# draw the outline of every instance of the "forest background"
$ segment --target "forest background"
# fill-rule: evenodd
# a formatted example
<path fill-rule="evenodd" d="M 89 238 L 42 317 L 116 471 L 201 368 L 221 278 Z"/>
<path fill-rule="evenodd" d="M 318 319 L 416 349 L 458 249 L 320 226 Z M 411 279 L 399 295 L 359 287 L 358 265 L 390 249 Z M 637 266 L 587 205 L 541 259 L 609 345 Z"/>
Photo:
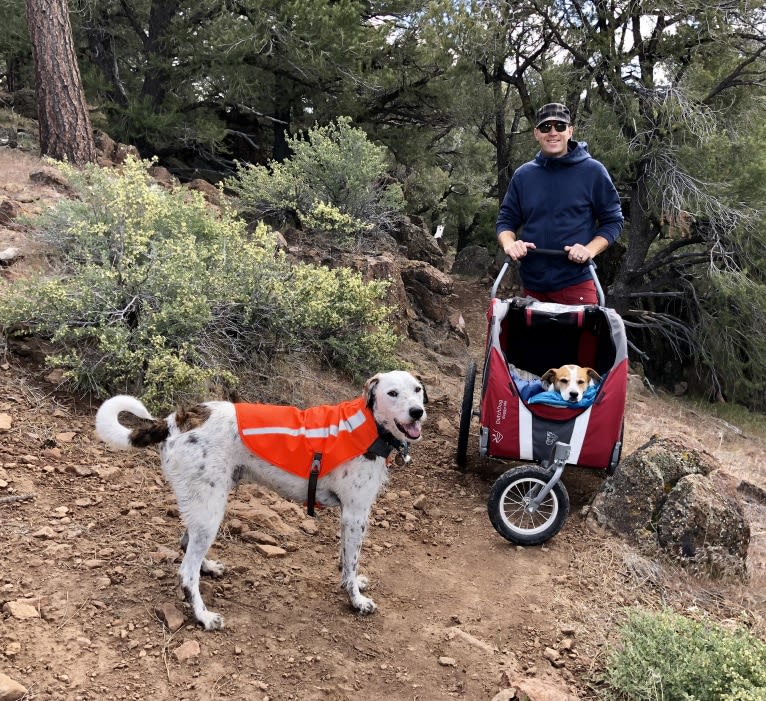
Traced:
<path fill-rule="evenodd" d="M 725 397 L 761 411 L 766 407 L 766 233 L 764 216 L 766 155 L 761 145 L 766 137 L 766 9 L 762 3 L 742 2 L 523 0 L 519 2 L 296 0 L 0 0 L 4 25 L 0 40 L 0 86 L 12 95 L 35 94 L 43 147 L 72 102 L 52 74 L 40 73 L 46 54 L 55 68 L 79 70 L 90 121 L 121 142 L 137 146 L 143 158 L 156 158 L 184 181 L 199 176 L 216 183 L 237 173 L 237 162 L 275 166 L 291 156 L 293 140 L 313 127 L 346 118 L 387 150 L 388 172 L 380 187 L 400 184 L 407 216 L 421 219 L 431 231 L 443 224 L 445 240 L 459 251 L 472 244 L 494 247 L 494 219 L 513 170 L 536 153 L 531 128 L 535 109 L 545 101 L 564 101 L 573 112 L 576 137 L 609 169 L 622 199 L 627 224 L 619 244 L 598 260 L 607 299 L 625 318 L 635 355 L 656 382 L 696 372 L 713 397 Z M 51 31 L 44 21 L 62 9 L 72 26 Z M 71 41 L 72 66 L 55 49 L 64 40 Z M 91 130 L 74 129 L 67 138 L 87 141 Z"/>

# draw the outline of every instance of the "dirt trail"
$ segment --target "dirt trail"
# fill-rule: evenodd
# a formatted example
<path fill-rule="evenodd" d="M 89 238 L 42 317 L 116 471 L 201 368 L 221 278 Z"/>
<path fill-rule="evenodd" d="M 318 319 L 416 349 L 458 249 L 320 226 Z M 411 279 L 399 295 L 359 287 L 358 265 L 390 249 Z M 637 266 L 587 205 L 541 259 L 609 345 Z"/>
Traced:
<path fill-rule="evenodd" d="M 430 401 L 424 440 L 414 448 L 411 466 L 393 469 L 387 490 L 377 503 L 363 554 L 362 570 L 370 577 L 379 612 L 366 619 L 353 614 L 337 584 L 338 513 L 330 509 L 310 523 L 301 509 L 256 488 L 240 488 L 234 495 L 213 555 L 230 567 L 222 579 L 206 581 L 202 596 L 227 619 L 225 631 L 206 633 L 192 623 L 176 588 L 180 528 L 171 494 L 161 475 L 156 452 L 113 453 L 97 442 L 92 432 L 94 408 L 57 394 L 42 372 L 33 372 L 9 360 L 0 371 L 0 567 L 0 671 L 28 688 L 28 699 L 83 701 L 135 699 L 349 700 L 362 698 L 400 700 L 491 699 L 513 675 L 546 680 L 577 692 L 580 699 L 596 699 L 588 679 L 600 668 L 622 605 L 694 602 L 726 618 L 744 608 L 763 622 L 764 526 L 755 527 L 750 567 L 755 576 L 747 587 L 724 590 L 696 586 L 675 572 L 651 581 L 641 575 L 640 560 L 613 536 L 588 530 L 581 512 L 601 482 L 589 473 L 572 471 L 565 475 L 573 510 L 562 532 L 544 547 L 512 547 L 493 531 L 486 514 L 486 500 L 494 476 L 508 466 L 479 460 L 474 435 L 468 473 L 455 472 L 453 462 L 463 378 L 436 370 L 436 358 L 411 345 L 405 354 L 426 379 Z M 716 455 L 735 481 L 746 477 L 763 485 L 764 437 L 749 437 L 672 399 L 656 398 L 632 381 L 626 420 L 626 451 L 633 450 L 655 432 L 683 433 Z M 464 314 L 471 342 L 464 357 L 449 360 L 459 366 L 482 355 L 487 286 L 458 281 L 454 306 Z M 282 557 L 264 558 L 245 534 L 257 531 L 269 536 L 286 552 Z M 170 604 L 187 619 L 171 634 L 157 610 Z M 33 493 L 26 502 L 1 499 Z"/>

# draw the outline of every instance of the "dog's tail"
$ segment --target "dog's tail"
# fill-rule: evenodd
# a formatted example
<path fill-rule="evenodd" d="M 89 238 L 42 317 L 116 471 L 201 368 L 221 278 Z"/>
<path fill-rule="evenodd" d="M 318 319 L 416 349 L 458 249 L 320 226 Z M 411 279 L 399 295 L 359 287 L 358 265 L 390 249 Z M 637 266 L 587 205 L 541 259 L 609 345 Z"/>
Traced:
<path fill-rule="evenodd" d="M 100 406 L 97 412 L 95 422 L 96 433 L 101 440 L 114 448 L 125 449 L 144 447 L 164 441 L 169 434 L 169 426 L 165 420 L 153 418 L 143 403 L 134 397 L 126 395 L 118 395 L 107 400 Z M 128 412 L 143 420 L 140 427 L 131 429 L 120 423 L 118 415 L 122 412 Z"/>

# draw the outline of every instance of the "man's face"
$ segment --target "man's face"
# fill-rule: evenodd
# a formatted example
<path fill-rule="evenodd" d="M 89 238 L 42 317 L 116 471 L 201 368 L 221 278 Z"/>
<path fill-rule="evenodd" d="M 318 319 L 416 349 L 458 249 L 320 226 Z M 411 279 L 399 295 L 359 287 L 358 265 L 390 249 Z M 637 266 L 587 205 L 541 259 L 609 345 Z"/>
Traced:
<path fill-rule="evenodd" d="M 541 151 L 544 156 L 557 158 L 566 155 L 568 150 L 567 144 L 573 133 L 573 127 L 557 120 L 548 120 L 534 129 L 534 136 L 540 147 Z M 557 131 L 556 126 L 560 127 L 565 127 L 563 131 Z M 545 134 L 545 131 L 550 125 L 550 129 Z"/>

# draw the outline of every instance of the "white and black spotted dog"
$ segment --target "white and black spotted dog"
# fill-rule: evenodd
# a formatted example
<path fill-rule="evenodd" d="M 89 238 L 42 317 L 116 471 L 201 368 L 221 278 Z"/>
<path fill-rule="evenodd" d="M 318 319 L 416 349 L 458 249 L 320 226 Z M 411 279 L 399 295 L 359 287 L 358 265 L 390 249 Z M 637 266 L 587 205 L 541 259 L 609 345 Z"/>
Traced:
<path fill-rule="evenodd" d="M 185 553 L 179 571 L 181 586 L 197 620 L 208 630 L 220 629 L 224 625 L 222 616 L 207 609 L 199 591 L 200 572 L 220 576 L 224 569 L 221 563 L 206 558 L 224 516 L 228 494 L 239 482 L 254 482 L 265 485 L 286 498 L 313 506 L 314 499 L 323 506 L 340 506 L 341 541 L 340 546 L 341 586 L 347 591 L 352 608 L 365 615 L 374 612 L 377 604 L 361 593 L 368 585 L 367 578 L 358 574 L 360 552 L 372 506 L 388 475 L 388 455 L 395 449 L 405 456 L 410 442 L 420 440 L 427 396 L 421 380 L 404 370 L 377 374 L 366 382 L 362 396 L 338 407 L 355 404 L 333 426 L 332 413 L 324 428 L 309 428 L 294 422 L 305 416 L 301 410 L 284 407 L 294 413 L 288 420 L 275 419 L 269 422 L 285 424 L 276 428 L 244 428 L 240 407 L 261 406 L 273 417 L 280 408 L 274 405 L 244 405 L 215 400 L 173 413 L 164 419 L 154 419 L 139 399 L 121 394 L 103 402 L 96 415 L 96 433 L 104 442 L 120 450 L 159 444 L 163 472 L 172 486 L 186 530 L 182 538 Z M 314 453 L 310 461 L 315 473 L 292 474 L 292 466 L 276 467 L 282 462 L 296 460 L 286 447 L 289 436 L 310 436 Z M 356 440 L 371 441 L 358 455 L 339 445 L 327 449 L 328 462 L 334 453 L 337 465 L 322 466 L 322 456 L 315 439 L 320 432 L 332 438 L 353 433 L 361 437 Z M 283 453 L 278 459 L 265 459 L 244 444 L 250 434 L 269 433 Z M 129 428 L 119 422 L 120 412 L 127 412 L 140 419 L 138 428 Z"/>

